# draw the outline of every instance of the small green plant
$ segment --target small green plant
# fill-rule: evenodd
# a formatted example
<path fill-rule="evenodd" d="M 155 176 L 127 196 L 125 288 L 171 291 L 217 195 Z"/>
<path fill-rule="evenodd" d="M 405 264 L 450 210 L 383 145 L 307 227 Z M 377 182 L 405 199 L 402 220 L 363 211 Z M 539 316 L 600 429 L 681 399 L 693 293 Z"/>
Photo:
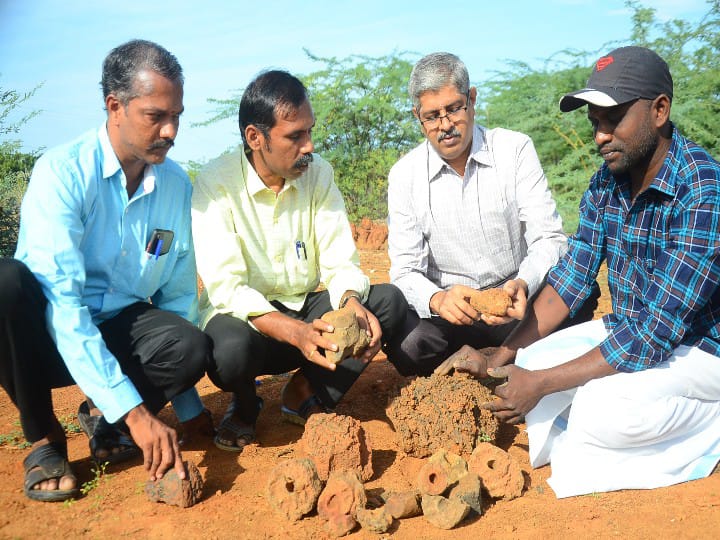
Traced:
<path fill-rule="evenodd" d="M 478 436 L 478 441 L 481 442 L 490 442 L 490 443 L 494 442 L 492 436 L 491 438 L 488 434 L 482 433 Z"/>
<path fill-rule="evenodd" d="M 101 482 L 107 479 L 106 468 L 109 464 L 108 462 L 104 462 L 93 467 L 91 470 L 93 474 L 93 479 L 83 483 L 80 488 L 80 493 L 85 496 L 86 496 L 100 485 Z M 71 497 L 70 499 L 63 501 L 63 505 L 66 509 L 70 507 L 78 501 Z M 93 507 L 98 508 L 101 502 L 101 498 L 99 495 L 95 497 L 95 501 Z"/>
<path fill-rule="evenodd" d="M 11 446 L 23 449 L 32 446 L 25 439 L 21 429 L 19 419 L 12 424 L 19 428 L 6 433 L 0 433 L 0 446 Z M 79 425 L 75 422 L 76 417 L 72 415 L 60 417 L 59 421 L 65 432 L 69 434 L 78 433 L 82 431 Z"/>
<path fill-rule="evenodd" d="M 66 433 L 71 434 L 80 433 L 82 430 L 80 426 L 76 421 L 77 418 L 76 415 L 67 415 L 59 418 L 59 421 L 62 425 L 63 429 Z"/>
<path fill-rule="evenodd" d="M 99 486 L 101 482 L 106 476 L 106 468 L 108 465 L 108 461 L 100 464 L 95 465 L 91 470 L 93 474 L 93 478 L 90 480 L 82 484 L 80 490 L 81 494 L 87 495 Z"/>
<path fill-rule="evenodd" d="M 11 446 L 22 449 L 27 448 L 31 446 L 25 439 L 21 429 L 19 419 L 12 424 L 18 427 L 18 429 L 10 431 L 9 433 L 0 434 L 0 446 Z"/>
<path fill-rule="evenodd" d="M 0 446 L 13 446 L 19 448 L 26 448 L 31 445 L 24 439 L 22 432 L 18 431 L 10 431 L 12 432 L 0 434 Z"/>

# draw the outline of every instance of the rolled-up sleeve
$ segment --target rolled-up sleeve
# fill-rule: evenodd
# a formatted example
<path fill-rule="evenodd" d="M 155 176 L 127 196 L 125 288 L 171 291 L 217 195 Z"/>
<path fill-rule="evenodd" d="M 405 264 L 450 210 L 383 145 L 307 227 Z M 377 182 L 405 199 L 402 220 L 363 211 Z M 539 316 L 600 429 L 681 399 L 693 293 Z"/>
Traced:
<path fill-rule="evenodd" d="M 607 362 L 620 371 L 636 371 L 653 367 L 669 358 L 675 349 L 692 329 L 692 324 L 716 292 L 720 281 L 720 237 L 717 233 L 720 228 L 720 208 L 717 197 L 696 201 L 692 206 L 686 207 L 672 220 L 669 237 L 673 239 L 659 256 L 651 268 L 646 261 L 642 270 L 650 275 L 640 310 L 636 317 L 626 317 L 620 320 L 600 347 Z"/>

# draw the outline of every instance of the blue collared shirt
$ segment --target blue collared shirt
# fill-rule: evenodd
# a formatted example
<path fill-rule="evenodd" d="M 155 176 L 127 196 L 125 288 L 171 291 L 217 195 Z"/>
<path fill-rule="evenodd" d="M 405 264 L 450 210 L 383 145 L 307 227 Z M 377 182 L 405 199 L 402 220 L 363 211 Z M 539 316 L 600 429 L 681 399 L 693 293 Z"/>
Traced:
<path fill-rule="evenodd" d="M 673 127 L 673 137 L 667 156 L 658 174 L 649 187 L 632 202 L 629 180 L 614 177 L 605 165 L 594 175 L 580 205 L 580 221 L 577 233 L 570 239 L 568 253 L 549 274 L 548 283 L 554 287 L 574 314 L 588 295 L 601 263 L 607 258 L 608 281 L 614 313 L 603 317 L 610 334 L 599 346 L 607 362 L 619 371 L 631 372 L 649 368 L 667 359 L 678 345 L 696 346 L 713 355 L 720 356 L 720 165 L 703 149 L 685 138 Z"/>
<path fill-rule="evenodd" d="M 133 303 L 150 301 L 158 307 L 176 313 L 192 322 L 197 323 L 197 279 L 190 224 L 191 185 L 186 173 L 173 161 L 146 167 L 143 180 L 132 197 L 128 198 L 125 177 L 103 124 L 99 130 L 92 130 L 74 141 L 50 150 L 36 162 L 21 209 L 21 221 L 16 258 L 24 262 L 39 281 L 48 300 L 47 315 L 48 328 L 72 376 L 83 392 L 93 400 L 111 423 L 142 402 L 142 398 L 105 345 L 97 326 Z M 156 256 L 145 251 L 155 229 L 170 230 L 175 234 L 168 253 Z"/>

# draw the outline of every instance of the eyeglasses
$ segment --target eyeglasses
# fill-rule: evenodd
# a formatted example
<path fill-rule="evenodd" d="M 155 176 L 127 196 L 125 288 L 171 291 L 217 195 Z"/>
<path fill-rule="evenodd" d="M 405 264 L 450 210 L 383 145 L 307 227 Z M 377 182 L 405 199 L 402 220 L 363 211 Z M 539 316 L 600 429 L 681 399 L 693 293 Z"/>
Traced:
<path fill-rule="evenodd" d="M 420 123 L 427 129 L 434 129 L 440 126 L 442 120 L 446 118 L 453 123 L 460 119 L 463 112 L 467 111 L 469 104 L 469 90 L 466 96 L 466 101 L 465 105 L 457 106 L 453 106 L 449 108 L 445 108 L 446 114 L 441 116 L 437 111 L 433 115 L 421 116 L 419 119 Z"/>

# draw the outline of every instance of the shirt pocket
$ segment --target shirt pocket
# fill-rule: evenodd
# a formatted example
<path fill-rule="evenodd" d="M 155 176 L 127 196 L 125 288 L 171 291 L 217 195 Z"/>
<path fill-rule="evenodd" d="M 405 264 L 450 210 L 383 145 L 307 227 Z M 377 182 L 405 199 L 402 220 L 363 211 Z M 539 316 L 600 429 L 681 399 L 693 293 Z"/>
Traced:
<path fill-rule="evenodd" d="M 514 248 L 520 248 L 512 244 L 513 232 L 510 227 L 518 221 L 517 208 L 512 205 L 491 212 L 485 211 L 481 214 L 483 230 L 489 251 L 493 255 L 499 255 L 512 252 Z"/>
<path fill-rule="evenodd" d="M 310 278 L 310 268 L 315 265 L 314 260 L 315 255 L 310 242 L 297 241 L 290 257 L 291 263 L 289 264 L 290 282 L 294 281 L 295 286 L 301 285 L 305 286 L 308 282 Z"/>
<path fill-rule="evenodd" d="M 164 273 L 170 257 L 170 253 L 157 257 L 143 253 L 141 256 L 139 276 L 136 282 L 137 294 L 142 297 L 152 297 L 162 285 Z"/>

